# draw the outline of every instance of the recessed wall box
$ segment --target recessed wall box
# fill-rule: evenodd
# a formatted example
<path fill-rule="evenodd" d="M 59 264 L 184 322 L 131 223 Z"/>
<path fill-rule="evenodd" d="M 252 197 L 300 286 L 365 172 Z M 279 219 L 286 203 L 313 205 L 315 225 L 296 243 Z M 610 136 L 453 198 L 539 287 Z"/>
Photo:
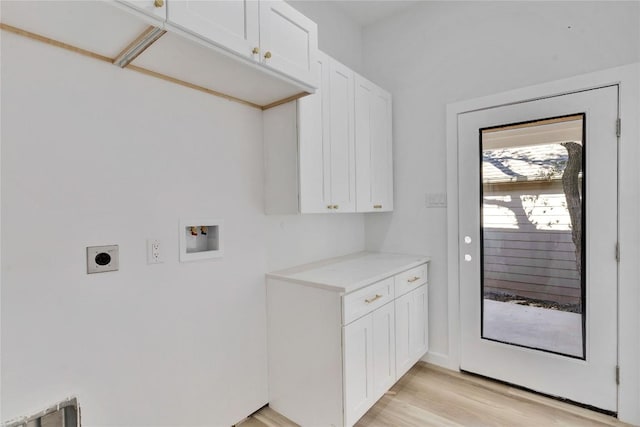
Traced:
<path fill-rule="evenodd" d="M 119 268 L 119 250 L 118 245 L 110 245 L 106 246 L 99 246 L 87 247 L 87 272 L 88 274 L 112 271 L 117 271 Z"/>
<path fill-rule="evenodd" d="M 222 257 L 223 253 L 222 238 L 222 221 L 214 219 L 202 219 L 198 220 L 184 220 L 180 221 L 180 262 L 194 261 Z"/>

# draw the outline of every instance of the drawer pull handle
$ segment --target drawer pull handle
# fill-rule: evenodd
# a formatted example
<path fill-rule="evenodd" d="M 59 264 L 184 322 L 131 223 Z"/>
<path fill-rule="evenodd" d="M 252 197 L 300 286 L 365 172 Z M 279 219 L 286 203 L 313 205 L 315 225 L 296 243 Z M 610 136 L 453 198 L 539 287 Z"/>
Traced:
<path fill-rule="evenodd" d="M 420 279 L 420 277 L 419 276 L 415 276 L 409 279 L 407 279 L 407 281 L 408 283 L 412 283 Z"/>
<path fill-rule="evenodd" d="M 380 204 L 376 205 L 374 205 L 373 208 L 376 209 L 382 209 L 382 205 Z"/>
<path fill-rule="evenodd" d="M 370 298 L 365 300 L 366 303 L 369 304 L 383 297 L 383 295 L 377 294 L 376 293 L 375 297 Z"/>

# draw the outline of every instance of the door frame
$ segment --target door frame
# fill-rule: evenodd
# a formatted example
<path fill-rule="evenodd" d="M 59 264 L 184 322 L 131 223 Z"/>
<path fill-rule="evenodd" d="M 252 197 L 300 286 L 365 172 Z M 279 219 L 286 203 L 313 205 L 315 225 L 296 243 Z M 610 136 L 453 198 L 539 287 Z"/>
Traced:
<path fill-rule="evenodd" d="M 447 104 L 447 184 L 448 202 L 447 217 L 448 327 L 448 354 L 427 356 L 427 361 L 459 371 L 460 361 L 460 290 L 459 270 L 460 266 L 458 220 L 458 115 L 474 111 L 562 95 L 612 85 L 619 85 L 619 112 L 622 123 L 622 131 L 618 141 L 618 205 L 620 260 L 618 266 L 618 364 L 620 368 L 620 383 L 618 387 L 618 418 L 623 421 L 640 425 L 640 309 L 640 287 L 637 282 L 640 272 L 638 260 L 640 256 L 640 226 L 637 219 L 640 214 L 640 169 L 637 165 L 640 160 L 640 63 L 614 68 L 479 98 Z"/>

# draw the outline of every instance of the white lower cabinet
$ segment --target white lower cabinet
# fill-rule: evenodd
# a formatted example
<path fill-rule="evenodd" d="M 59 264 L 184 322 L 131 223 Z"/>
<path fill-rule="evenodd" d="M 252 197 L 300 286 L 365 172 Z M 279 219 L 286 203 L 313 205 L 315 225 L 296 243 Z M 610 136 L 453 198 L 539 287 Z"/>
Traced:
<path fill-rule="evenodd" d="M 428 351 L 428 330 L 426 321 L 428 302 L 427 286 L 423 285 L 418 288 L 400 297 L 395 300 L 396 330 L 396 372 L 399 379 L 404 374 Z"/>
<path fill-rule="evenodd" d="M 418 361 L 428 350 L 428 290 L 426 285 L 425 285 L 412 292 L 415 308 L 410 319 L 410 332 L 413 339 L 410 343 L 410 353 L 415 361 Z"/>
<path fill-rule="evenodd" d="M 344 357 L 345 395 L 345 418 L 348 425 L 353 424 L 368 410 L 373 400 L 373 321 L 373 315 L 367 315 L 344 327 Z"/>
<path fill-rule="evenodd" d="M 269 360 L 269 402 L 271 407 L 300 425 L 353 426 L 393 384 L 427 352 L 427 272 L 428 258 L 396 254 L 362 253 L 356 255 L 338 258 L 267 275 L 268 344 Z"/>
<path fill-rule="evenodd" d="M 395 345 L 395 314 L 394 303 L 392 302 L 378 309 L 371 314 L 373 323 L 373 367 L 372 371 L 373 389 L 373 397 L 375 403 L 382 395 L 392 387 L 396 380 Z"/>
<path fill-rule="evenodd" d="M 395 348 L 395 316 L 394 303 L 390 302 L 367 315 L 345 326 L 343 334 L 344 360 L 344 367 L 345 419 L 347 425 L 352 425 L 396 382 Z"/>

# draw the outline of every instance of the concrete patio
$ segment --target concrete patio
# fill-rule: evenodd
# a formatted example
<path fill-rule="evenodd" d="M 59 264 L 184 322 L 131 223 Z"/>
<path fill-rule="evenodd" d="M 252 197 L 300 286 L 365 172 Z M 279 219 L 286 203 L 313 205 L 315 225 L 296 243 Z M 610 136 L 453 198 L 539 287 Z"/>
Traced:
<path fill-rule="evenodd" d="M 500 341 L 575 356 L 582 357 L 582 318 L 581 314 L 550 309 L 484 299 L 484 337 Z"/>

